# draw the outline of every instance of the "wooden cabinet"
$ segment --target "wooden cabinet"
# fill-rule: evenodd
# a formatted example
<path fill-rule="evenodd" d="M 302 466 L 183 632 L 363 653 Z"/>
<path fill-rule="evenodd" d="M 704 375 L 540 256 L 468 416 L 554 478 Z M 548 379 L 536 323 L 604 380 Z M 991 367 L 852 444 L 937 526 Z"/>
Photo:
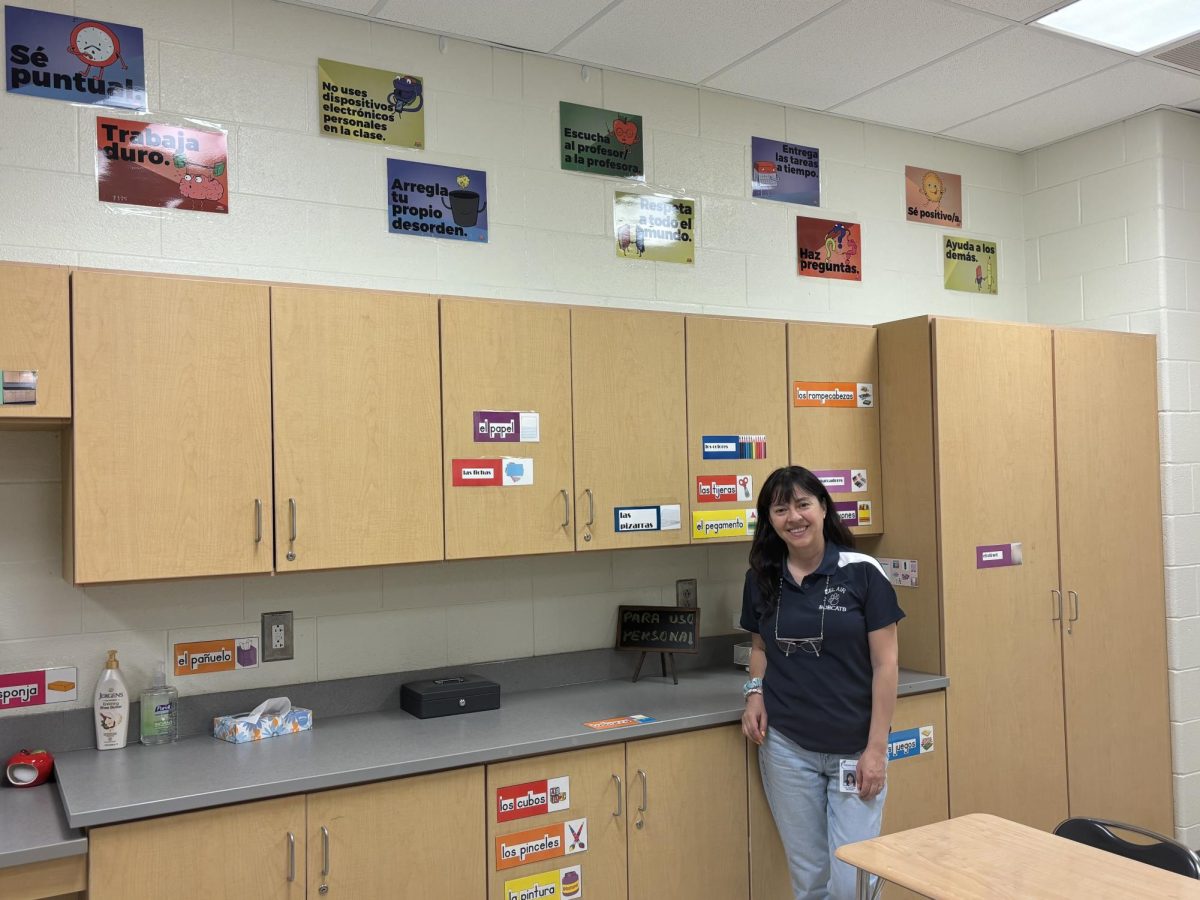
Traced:
<path fill-rule="evenodd" d="M 0 262 L 0 359 L 0 371 L 37 371 L 36 401 L 33 405 L 0 403 L 0 419 L 69 419 L 71 415 L 71 387 L 69 274 L 67 268 Z"/>
<path fill-rule="evenodd" d="M 938 318 L 881 325 L 883 356 L 902 351 L 911 370 L 932 366 L 933 405 L 923 410 L 919 378 L 882 385 L 889 404 L 903 394 L 921 421 L 933 421 L 936 465 L 933 493 L 910 499 L 922 510 L 910 521 L 925 533 L 912 544 L 931 554 L 928 510 L 936 510 L 936 561 L 948 692 L 950 800 L 952 816 L 984 811 L 1048 830 L 1070 814 L 1117 819 L 1169 834 L 1173 826 L 1166 673 L 1154 340 L 1145 336 Z M 885 433 L 890 482 L 927 476 L 891 446 L 906 439 L 902 431 Z M 921 559 L 921 579 L 930 568 Z"/>
<path fill-rule="evenodd" d="M 268 572 L 272 569 L 271 478 L 271 416 L 268 288 L 261 285 L 77 270 L 73 275 L 73 337 L 75 416 L 70 460 L 74 581 L 80 583 Z"/>
<path fill-rule="evenodd" d="M 304 900 L 305 894 L 305 797 L 292 796 L 89 829 L 88 900 L 159 900 L 164 897 L 203 897 L 207 900 L 241 900 L 249 895 L 267 900 Z"/>
<path fill-rule="evenodd" d="M 696 316 L 686 318 L 687 374 L 686 372 L 690 516 L 687 522 L 693 542 L 750 540 L 754 525 L 748 512 L 755 509 L 758 493 L 769 473 L 788 462 L 786 326 L 781 322 Z M 724 438 L 733 447 L 731 459 L 724 449 L 705 449 L 706 438 Z M 705 458 L 721 453 L 725 458 Z"/>
<path fill-rule="evenodd" d="M 629 900 L 659 900 L 667 884 L 673 897 L 709 897 L 736 900 L 748 897 L 746 743 L 737 724 L 631 742 L 626 745 L 627 801 L 627 828 L 629 852 Z"/>
<path fill-rule="evenodd" d="M 435 560 L 443 557 L 437 304 L 429 296 L 299 287 L 271 287 L 273 387 L 276 568 L 279 572 Z"/>
<path fill-rule="evenodd" d="M 943 690 L 898 698 L 892 726 L 893 733 L 932 727 L 933 749 L 915 756 L 892 760 L 887 767 L 888 788 L 881 833 L 888 834 L 948 819 L 948 791 L 945 696 Z M 790 882 L 785 854 L 762 785 L 756 746 L 748 744 L 748 761 L 751 900 L 770 900 L 790 896 Z M 883 896 L 892 900 L 917 896 L 894 885 L 884 886 Z"/>
<path fill-rule="evenodd" d="M 626 774 L 625 745 L 620 743 L 496 764 L 487 766 L 487 900 L 507 900 L 504 883 L 539 873 L 579 865 L 584 895 L 589 900 L 624 900 L 627 896 L 627 853 L 626 822 L 627 814 L 622 787 Z M 499 822 L 498 793 L 501 789 L 567 777 L 569 809 Z M 561 836 L 563 849 L 571 847 L 572 839 L 567 823 L 586 819 L 586 850 L 502 868 L 500 844 L 511 847 L 520 845 L 509 836 L 532 829 Z"/>
<path fill-rule="evenodd" d="M 879 425 L 879 397 L 876 329 L 865 326 L 788 323 L 788 367 L 791 463 L 826 474 L 823 478 L 851 531 L 858 535 L 875 535 L 884 531 Z"/>
<path fill-rule="evenodd" d="M 441 302 L 443 476 L 444 480 L 446 559 L 572 551 L 575 546 L 572 509 L 573 501 L 570 311 L 566 306 L 443 298 Z M 505 485 L 455 486 L 455 460 L 504 458 L 532 459 L 533 484 L 521 484 Z M 475 413 L 535 413 L 538 418 L 538 441 L 483 441 L 476 432 Z M 491 432 L 505 423 L 490 421 L 483 426 Z"/>
<path fill-rule="evenodd" d="M 483 898 L 485 889 L 483 792 L 484 768 L 479 766 L 309 794 L 307 800 L 307 879 L 309 895 L 380 900 L 403 897 Z"/>
<path fill-rule="evenodd" d="M 87 885 L 87 858 L 83 854 L 51 860 L 9 867 L 0 868 L 0 896 L 8 900 L 84 900 L 83 892 Z"/>
<path fill-rule="evenodd" d="M 576 549 L 593 550 L 687 544 L 690 530 L 681 522 L 688 509 L 684 318 L 678 315 L 586 308 L 571 310 L 572 389 L 574 416 L 574 444 Z M 618 531 L 615 524 L 618 508 L 673 506 L 661 518 L 679 517 L 674 523 L 659 521 L 660 529 Z M 657 513 L 633 513 L 624 521 L 640 524 L 659 520 Z"/>

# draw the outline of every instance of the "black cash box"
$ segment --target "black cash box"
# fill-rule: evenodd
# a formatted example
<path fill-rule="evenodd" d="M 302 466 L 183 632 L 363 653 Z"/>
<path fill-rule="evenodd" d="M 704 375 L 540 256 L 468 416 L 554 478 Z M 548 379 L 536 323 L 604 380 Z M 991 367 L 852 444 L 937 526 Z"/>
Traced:
<path fill-rule="evenodd" d="M 401 708 L 417 718 L 430 718 L 476 711 L 498 709 L 500 705 L 500 684 L 473 674 L 464 674 L 401 684 Z"/>

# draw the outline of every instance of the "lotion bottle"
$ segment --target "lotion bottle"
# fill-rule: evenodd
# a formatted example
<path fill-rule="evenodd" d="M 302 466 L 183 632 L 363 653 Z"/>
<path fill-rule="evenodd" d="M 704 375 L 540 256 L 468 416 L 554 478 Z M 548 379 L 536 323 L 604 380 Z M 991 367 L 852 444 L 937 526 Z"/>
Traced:
<path fill-rule="evenodd" d="M 128 691 L 120 671 L 116 650 L 109 650 L 105 667 L 97 683 L 94 696 L 94 706 L 97 749 L 102 750 L 122 748 L 126 747 L 129 710 L 129 698 Z"/>
<path fill-rule="evenodd" d="M 159 661 L 152 686 L 140 694 L 141 725 L 140 738 L 141 744 L 154 745 L 174 742 L 177 738 L 177 716 L 178 694 L 177 689 L 166 684 L 165 663 Z"/>

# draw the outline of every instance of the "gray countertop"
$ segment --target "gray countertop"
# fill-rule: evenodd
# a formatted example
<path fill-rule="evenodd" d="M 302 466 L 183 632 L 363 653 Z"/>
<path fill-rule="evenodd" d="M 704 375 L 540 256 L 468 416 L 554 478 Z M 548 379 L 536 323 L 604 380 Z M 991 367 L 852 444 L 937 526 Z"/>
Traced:
<path fill-rule="evenodd" d="M 0 868 L 45 861 L 87 853 L 87 838 L 78 830 L 70 827 L 62 810 L 55 784 L 44 784 L 36 787 L 17 788 L 9 786 L 0 787 Z"/>
<path fill-rule="evenodd" d="M 86 840 L 70 830 L 245 801 L 324 789 L 688 730 L 738 721 L 743 708 L 740 690 L 745 671 L 727 667 L 685 672 L 677 686 L 662 677 L 643 678 L 640 682 L 609 681 L 504 694 L 501 709 L 420 721 L 397 708 L 375 713 L 314 720 L 312 731 L 243 744 L 231 744 L 203 736 L 155 747 L 133 745 L 119 751 L 84 750 L 61 754 L 55 759 L 58 787 L 65 819 L 60 837 L 65 854 L 86 852 Z M 47 857 L 19 856 L 22 844 L 12 826 L 0 828 L 0 865 L 13 865 Z M 901 670 L 900 695 L 943 689 L 946 678 Z M 642 713 L 657 720 L 648 724 L 602 731 L 588 729 L 584 722 Z"/>

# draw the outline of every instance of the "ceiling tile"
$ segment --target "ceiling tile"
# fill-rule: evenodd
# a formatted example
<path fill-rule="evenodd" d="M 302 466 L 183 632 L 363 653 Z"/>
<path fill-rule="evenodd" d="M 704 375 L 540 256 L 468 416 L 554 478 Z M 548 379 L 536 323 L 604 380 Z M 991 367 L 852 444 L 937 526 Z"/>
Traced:
<path fill-rule="evenodd" d="M 389 0 L 375 16 L 380 19 L 432 31 L 477 39 L 540 52 L 549 52 L 567 37 L 608 6 L 612 0 L 500 0 L 463 0 L 456 2 L 431 3 L 426 0 Z"/>
<path fill-rule="evenodd" d="M 1023 22 L 1062 5 L 1062 1 L 1048 0 L 951 0 L 957 4 L 1000 16 L 1016 21 Z"/>
<path fill-rule="evenodd" d="M 314 6 L 342 12 L 348 12 L 365 16 L 377 5 L 378 0 L 309 0 L 304 5 Z"/>
<path fill-rule="evenodd" d="M 703 79 L 761 47 L 835 5 L 839 0 L 744 0 L 732 16 L 728 0 L 624 0 L 555 51 L 562 55 L 603 65 L 693 83 Z"/>
<path fill-rule="evenodd" d="M 850 0 L 810 24 L 705 83 L 722 90 L 823 110 L 1004 28 L 1003 22 L 968 10 L 927 0 Z"/>
<path fill-rule="evenodd" d="M 1018 151 L 1039 147 L 1136 114 L 1160 104 L 1174 105 L 1187 101 L 1200 92 L 1200 77 L 1141 61 L 1131 61 L 1053 90 L 945 131 L 946 135 Z"/>
<path fill-rule="evenodd" d="M 911 74 L 902 77 L 834 108 L 837 113 L 929 132 L 938 132 L 1125 61 L 1129 58 L 1118 52 L 1064 38 L 1024 26 L 1015 26 Z"/>

